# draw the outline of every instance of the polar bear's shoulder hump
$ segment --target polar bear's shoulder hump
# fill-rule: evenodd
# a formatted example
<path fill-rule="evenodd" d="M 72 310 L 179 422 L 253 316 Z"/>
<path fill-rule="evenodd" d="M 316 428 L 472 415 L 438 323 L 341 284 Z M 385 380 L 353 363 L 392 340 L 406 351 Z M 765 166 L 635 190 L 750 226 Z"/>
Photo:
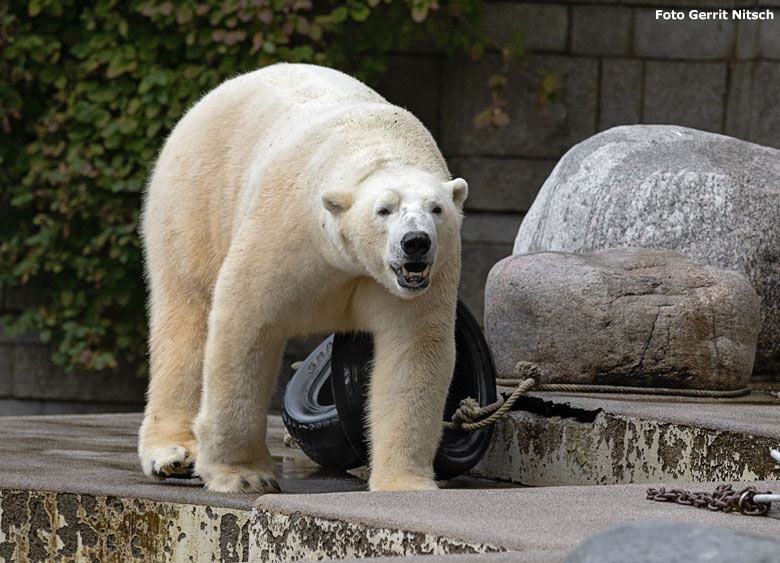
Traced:
<path fill-rule="evenodd" d="M 311 101 L 316 100 L 322 103 L 338 103 L 346 99 L 365 102 L 387 102 L 384 98 L 360 81 L 344 73 L 327 67 L 298 63 L 278 63 L 239 76 L 224 83 L 218 89 L 256 90 L 258 86 L 271 89 L 282 98 L 292 102 Z"/>

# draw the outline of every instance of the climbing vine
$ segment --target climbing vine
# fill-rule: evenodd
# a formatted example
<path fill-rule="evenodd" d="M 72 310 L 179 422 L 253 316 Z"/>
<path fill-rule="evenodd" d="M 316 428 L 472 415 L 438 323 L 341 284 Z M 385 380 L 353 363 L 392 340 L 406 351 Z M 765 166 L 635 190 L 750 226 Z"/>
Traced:
<path fill-rule="evenodd" d="M 486 49 L 500 50 L 507 62 L 523 54 L 521 40 L 498 46 L 479 30 L 480 1 L 460 0 L 440 4 L 435 0 L 224 0 L 220 2 L 189 0 L 95 0 L 13 0 L 0 4 L 0 257 L 0 284 L 35 292 L 34 304 L 18 313 L 0 318 L 7 333 L 34 331 L 52 345 L 53 361 L 61 365 L 103 369 L 126 363 L 145 367 L 145 294 L 138 229 L 141 194 L 157 151 L 179 117 L 205 92 L 233 75 L 280 61 L 316 63 L 342 69 L 371 84 L 385 71 L 388 53 L 423 45 L 451 53 L 459 51 L 478 56 Z M 476 121 L 480 126 L 506 123 L 501 92 L 507 75 L 491 77 L 492 104 Z"/>

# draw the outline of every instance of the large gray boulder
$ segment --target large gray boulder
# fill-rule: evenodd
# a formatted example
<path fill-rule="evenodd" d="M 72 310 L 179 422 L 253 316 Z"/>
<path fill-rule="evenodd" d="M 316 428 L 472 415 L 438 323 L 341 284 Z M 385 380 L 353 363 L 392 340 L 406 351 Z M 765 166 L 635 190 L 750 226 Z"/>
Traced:
<path fill-rule="evenodd" d="M 724 390 L 744 388 L 753 368 L 759 320 L 759 299 L 746 278 L 738 273 L 701 265 L 672 251 L 648 249 L 612 249 L 589 254 L 561 253 L 538 253 L 511 256 L 494 265 L 488 277 L 485 295 L 485 331 L 499 375 L 510 375 L 519 361 L 533 362 L 540 368 L 542 383 L 571 383 Z"/>
<path fill-rule="evenodd" d="M 611 528 L 588 537 L 568 555 L 564 563 L 774 563 L 780 563 L 780 543 L 774 538 L 742 533 L 729 529 L 677 521 L 657 520 L 640 520 Z"/>
<path fill-rule="evenodd" d="M 591 252 L 607 248 L 627 247 L 668 248 L 703 263 L 744 273 L 762 299 L 761 322 L 754 373 L 763 377 L 780 378 L 780 151 L 724 136 L 676 126 L 635 125 L 614 128 L 594 136 L 575 146 L 562 158 L 545 183 L 520 228 L 514 246 L 514 253 L 545 251 Z"/>

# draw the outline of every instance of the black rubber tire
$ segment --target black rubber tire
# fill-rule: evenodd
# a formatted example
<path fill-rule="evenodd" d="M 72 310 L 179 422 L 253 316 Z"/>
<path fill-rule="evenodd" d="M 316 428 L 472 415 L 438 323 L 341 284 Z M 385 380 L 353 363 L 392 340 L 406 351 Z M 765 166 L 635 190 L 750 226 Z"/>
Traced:
<path fill-rule="evenodd" d="M 351 469 L 364 464 L 360 456 L 355 453 L 348 440 L 339 421 L 339 416 L 332 398 L 330 381 L 331 371 L 331 354 L 333 339 L 332 334 L 318 346 L 306 359 L 290 380 L 285 391 L 281 415 L 284 424 L 290 434 L 306 455 L 322 467 L 328 469 Z"/>
<path fill-rule="evenodd" d="M 343 429 L 353 449 L 364 462 L 368 462 L 368 450 L 364 425 L 366 396 L 368 387 L 370 364 L 373 358 L 373 339 L 369 333 L 343 333 L 335 335 L 331 356 L 333 396 Z M 445 407 L 444 420 L 449 420 L 463 398 L 471 395 L 483 406 L 496 401 L 495 369 L 490 351 L 481 329 L 473 316 L 460 299 L 457 305 L 455 337 L 456 341 L 456 364 Z M 434 464 L 434 470 L 438 479 L 447 479 L 466 473 L 478 463 L 489 443 L 492 430 L 491 426 L 477 431 L 445 430 Z"/>

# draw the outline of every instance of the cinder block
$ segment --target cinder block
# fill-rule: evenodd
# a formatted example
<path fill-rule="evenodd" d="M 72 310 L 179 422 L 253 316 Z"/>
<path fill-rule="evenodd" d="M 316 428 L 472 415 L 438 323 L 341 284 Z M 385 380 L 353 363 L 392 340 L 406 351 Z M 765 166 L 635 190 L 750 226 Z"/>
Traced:
<path fill-rule="evenodd" d="M 479 323 L 483 326 L 484 300 L 484 289 L 488 274 L 493 265 L 512 253 L 512 244 L 490 244 L 464 243 L 462 254 L 462 267 L 459 294 Z"/>
<path fill-rule="evenodd" d="M 523 4 L 503 2 L 485 4 L 483 13 L 482 28 L 485 33 L 499 42 L 506 42 L 515 32 L 520 31 L 524 34 L 527 49 L 538 51 L 562 51 L 566 49 L 568 22 L 568 11 L 566 6 L 558 4 L 546 3 Z"/>
<path fill-rule="evenodd" d="M 453 61 L 445 76 L 445 84 L 466 86 L 446 88 L 443 94 L 442 148 L 449 156 L 498 155 L 533 157 L 559 157 L 574 144 L 595 133 L 595 119 L 598 65 L 595 59 L 579 58 L 575 59 L 557 56 L 533 56 L 525 66 L 513 65 L 505 92 L 508 103 L 506 110 L 510 117 L 509 125 L 498 128 L 474 129 L 473 119 L 481 111 L 489 107 L 491 102 L 487 85 L 489 77 L 501 69 L 501 59 L 496 56 L 488 56 L 477 62 L 460 59 Z M 552 72 L 556 77 L 559 101 L 539 105 L 540 76 L 544 72 Z"/>
<path fill-rule="evenodd" d="M 0 345 L 0 397 L 7 397 L 11 395 L 13 390 L 13 350 L 11 346 Z"/>
<path fill-rule="evenodd" d="M 661 57 L 695 59 L 722 59 L 730 56 L 734 40 L 734 20 L 689 20 L 686 9 L 686 20 L 670 20 L 656 19 L 655 9 L 638 9 L 635 15 L 636 20 L 634 40 L 634 51 L 636 55 L 644 57 Z"/>
<path fill-rule="evenodd" d="M 780 97 L 780 63 L 765 61 L 756 63 L 754 77 L 753 90 L 756 94 L 753 97 L 750 140 L 757 143 L 773 147 L 780 148 L 780 105 L 777 101 Z"/>
<path fill-rule="evenodd" d="M 739 62 L 732 65 L 729 86 L 725 131 L 727 135 L 746 140 L 751 139 L 751 120 L 753 101 L 753 72 L 756 62 Z M 775 96 L 780 95 L 780 92 L 775 92 Z"/>
<path fill-rule="evenodd" d="M 666 124 L 676 124 L 721 133 L 722 125 L 727 75 L 725 63 L 646 62 L 644 110 L 643 115 L 645 123 Z"/>
<path fill-rule="evenodd" d="M 69 373 L 58 366 L 54 366 L 50 360 L 50 349 L 45 346 L 15 346 L 13 350 L 13 397 L 18 398 L 137 403 L 143 402 L 147 379 L 137 377 L 128 370 L 93 372 L 75 370 Z"/>
<path fill-rule="evenodd" d="M 465 215 L 461 232 L 462 242 L 467 243 L 513 244 L 524 214 L 507 214 L 470 212 Z"/>
<path fill-rule="evenodd" d="M 437 139 L 440 130 L 439 123 L 439 109 L 442 66 L 442 60 L 439 56 L 417 55 L 396 55 L 390 57 L 387 71 L 383 76 L 376 88 L 379 93 L 392 103 L 407 109 L 420 119 Z"/>
<path fill-rule="evenodd" d="M 774 10 L 775 19 L 771 20 L 761 21 L 759 28 L 759 48 L 760 56 L 770 58 L 780 58 L 780 10 Z"/>
<path fill-rule="evenodd" d="M 736 54 L 739 59 L 748 59 L 756 57 L 759 53 L 759 35 L 761 28 L 761 21 L 754 21 L 743 20 L 736 22 Z"/>
<path fill-rule="evenodd" d="M 528 210 L 540 188 L 555 166 L 556 159 L 541 159 L 537 160 L 517 158 L 460 157 L 447 160 L 453 175 L 465 178 L 469 184 L 469 194 L 466 204 L 467 211 L 487 211 L 524 212 Z"/>
<path fill-rule="evenodd" d="M 572 13 L 572 51 L 578 53 L 600 55 L 624 55 L 630 52 L 630 37 L 632 9 L 624 7 L 602 6 L 574 6 Z"/>
<path fill-rule="evenodd" d="M 642 86 L 642 75 L 643 63 L 637 60 L 617 59 L 604 59 L 602 63 L 600 101 L 599 130 L 603 130 L 618 125 L 635 124 L 641 122 Z"/>

